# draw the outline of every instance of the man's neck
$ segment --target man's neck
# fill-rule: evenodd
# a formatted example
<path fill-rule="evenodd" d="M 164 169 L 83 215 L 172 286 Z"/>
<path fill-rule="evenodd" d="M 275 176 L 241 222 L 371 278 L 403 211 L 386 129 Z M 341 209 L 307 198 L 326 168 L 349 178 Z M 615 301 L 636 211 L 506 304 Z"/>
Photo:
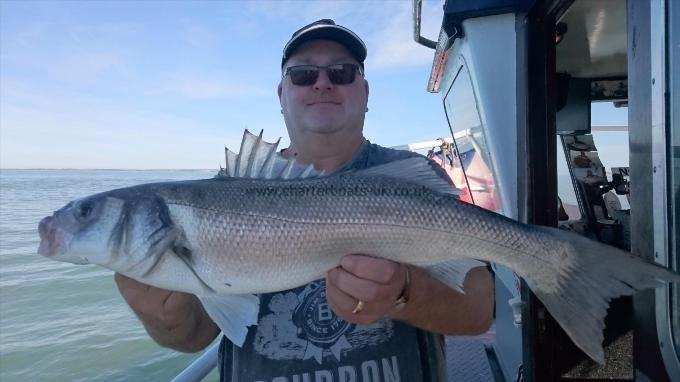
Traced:
<path fill-rule="evenodd" d="M 359 134 L 355 134 L 350 136 L 339 137 L 332 135 L 324 135 L 316 134 L 293 138 L 289 147 L 282 153 L 286 158 L 295 157 L 299 162 L 312 164 L 319 170 L 324 170 L 330 172 L 337 170 L 354 158 L 361 147 L 364 139 L 360 131 Z"/>

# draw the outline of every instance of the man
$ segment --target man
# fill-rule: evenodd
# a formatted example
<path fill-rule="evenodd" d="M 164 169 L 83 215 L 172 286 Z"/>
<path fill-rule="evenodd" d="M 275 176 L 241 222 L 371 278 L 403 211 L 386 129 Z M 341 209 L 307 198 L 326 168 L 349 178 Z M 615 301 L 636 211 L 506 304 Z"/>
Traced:
<path fill-rule="evenodd" d="M 464 281 L 465 295 L 454 291 L 419 268 L 359 254 L 348 254 L 337 268 L 329 271 L 326 278 L 292 290 L 261 295 L 259 326 L 251 327 L 242 349 L 223 339 L 220 350 L 220 368 L 222 381 L 343 381 L 386 380 L 397 377 L 403 381 L 439 381 L 443 372 L 441 337 L 430 332 L 455 335 L 474 335 L 486 331 L 491 324 L 493 308 L 493 287 L 489 271 L 482 267 L 471 270 Z M 331 20 L 319 20 L 295 32 L 285 48 L 282 60 L 282 78 L 278 88 L 281 109 L 290 137 L 290 147 L 280 153 L 329 172 L 364 168 L 416 155 L 412 153 L 387 149 L 370 143 L 362 135 L 369 91 L 363 72 L 367 51 L 361 39 L 348 29 L 337 25 Z M 147 286 L 117 274 L 116 280 L 123 296 L 140 318 L 151 337 L 163 346 L 190 352 L 204 349 L 220 332 L 194 296 Z"/>

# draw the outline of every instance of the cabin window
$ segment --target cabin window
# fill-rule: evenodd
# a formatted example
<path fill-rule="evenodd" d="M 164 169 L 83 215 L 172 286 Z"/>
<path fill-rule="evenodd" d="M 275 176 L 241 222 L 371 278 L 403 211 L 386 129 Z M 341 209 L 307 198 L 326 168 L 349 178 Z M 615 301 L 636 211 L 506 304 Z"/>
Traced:
<path fill-rule="evenodd" d="M 627 170 L 629 167 L 629 140 L 627 131 L 592 131 L 593 139 L 601 161 L 606 171 L 607 177 L 609 181 L 614 181 L 613 175 L 624 173 L 623 177 L 627 182 Z M 612 194 L 617 196 L 621 205 L 620 210 L 630 210 L 628 195 L 615 193 L 612 189 Z"/>
<path fill-rule="evenodd" d="M 630 180 L 627 175 L 627 171 L 629 166 L 629 156 L 630 150 L 628 126 L 628 106 L 616 106 L 616 104 L 611 102 L 595 102 L 591 104 L 591 120 L 593 127 L 592 135 L 599 154 L 600 159 L 606 170 L 608 179 L 616 182 L 615 176 L 618 176 L 626 181 Z M 628 195 L 623 195 L 619 192 L 615 193 L 619 200 L 622 210 L 626 210 L 630 209 Z"/>
<path fill-rule="evenodd" d="M 453 158 L 455 175 L 453 180 L 457 187 L 463 191 L 461 199 L 493 211 L 500 212 L 502 208 L 495 181 L 485 136 L 485 130 L 480 113 L 476 96 L 469 73 L 465 65 L 461 65 L 455 78 L 444 99 L 444 104 L 446 115 L 454 140 L 456 151 Z"/>

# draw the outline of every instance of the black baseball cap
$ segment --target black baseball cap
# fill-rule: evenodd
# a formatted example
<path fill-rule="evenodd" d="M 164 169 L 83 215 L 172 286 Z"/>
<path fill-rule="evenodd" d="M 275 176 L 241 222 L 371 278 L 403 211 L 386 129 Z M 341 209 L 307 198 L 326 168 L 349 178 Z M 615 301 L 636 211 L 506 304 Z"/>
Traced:
<path fill-rule="evenodd" d="M 336 24 L 332 19 L 321 19 L 305 26 L 295 32 L 284 48 L 281 65 L 282 67 L 298 47 L 304 43 L 313 40 L 322 39 L 335 41 L 345 46 L 355 59 L 362 65 L 367 55 L 367 50 L 363 41 L 353 32 L 347 28 Z"/>

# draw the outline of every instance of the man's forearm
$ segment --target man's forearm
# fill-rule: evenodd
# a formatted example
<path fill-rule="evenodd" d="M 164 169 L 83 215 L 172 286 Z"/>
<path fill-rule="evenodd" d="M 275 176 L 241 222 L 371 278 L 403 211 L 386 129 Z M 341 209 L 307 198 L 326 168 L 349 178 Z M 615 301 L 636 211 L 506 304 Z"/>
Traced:
<path fill-rule="evenodd" d="M 411 271 L 411 280 L 409 301 L 403 309 L 392 316 L 394 318 L 425 330 L 450 335 L 474 335 L 483 333 L 489 328 L 493 320 L 494 293 L 493 280 L 489 271 L 483 267 L 471 269 L 466 276 L 464 284 L 464 294 L 451 289 L 440 281 L 433 278 L 423 270 L 413 267 Z"/>

